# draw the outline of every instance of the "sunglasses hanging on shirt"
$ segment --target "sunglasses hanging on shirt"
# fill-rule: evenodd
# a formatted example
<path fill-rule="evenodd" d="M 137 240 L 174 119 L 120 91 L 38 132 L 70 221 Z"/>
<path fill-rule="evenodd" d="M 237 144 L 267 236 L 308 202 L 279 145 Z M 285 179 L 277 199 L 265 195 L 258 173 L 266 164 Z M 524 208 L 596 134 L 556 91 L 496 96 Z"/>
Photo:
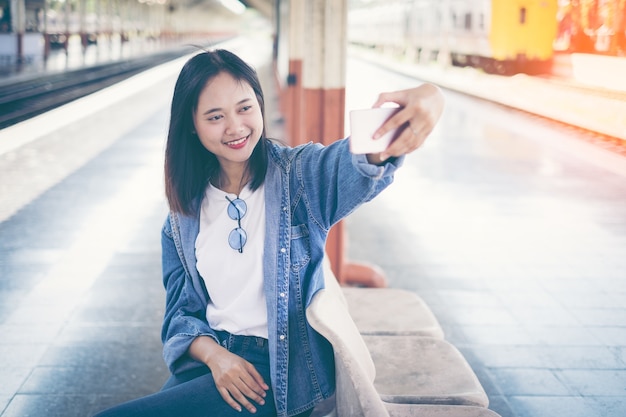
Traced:
<path fill-rule="evenodd" d="M 247 241 L 247 233 L 241 226 L 241 220 L 247 212 L 247 205 L 244 200 L 237 197 L 236 199 L 232 200 L 227 196 L 224 197 L 229 201 L 227 211 L 230 218 L 237 221 L 237 227 L 230 232 L 228 239 L 229 244 L 231 248 L 241 253 L 243 252 L 243 248 Z"/>

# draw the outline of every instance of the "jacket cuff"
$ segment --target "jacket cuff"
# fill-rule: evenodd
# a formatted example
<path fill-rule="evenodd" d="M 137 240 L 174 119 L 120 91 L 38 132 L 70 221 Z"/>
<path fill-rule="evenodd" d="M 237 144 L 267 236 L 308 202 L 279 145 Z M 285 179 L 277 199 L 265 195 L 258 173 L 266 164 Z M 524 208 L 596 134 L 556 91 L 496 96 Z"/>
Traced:
<path fill-rule="evenodd" d="M 365 154 L 352 154 L 352 161 L 357 170 L 365 176 L 377 179 L 389 176 L 393 176 L 396 170 L 403 165 L 405 157 L 404 155 L 399 157 L 392 157 L 386 160 L 382 165 L 378 165 L 369 163 Z"/>
<path fill-rule="evenodd" d="M 201 362 L 197 361 L 190 357 L 188 352 L 191 344 L 196 337 L 203 336 L 207 336 L 212 338 L 219 344 L 220 342 L 214 333 L 199 333 L 194 335 L 190 334 L 181 334 L 173 336 L 164 344 L 163 351 L 164 360 L 169 369 L 172 374 L 176 374 L 201 366 L 206 366 Z"/>

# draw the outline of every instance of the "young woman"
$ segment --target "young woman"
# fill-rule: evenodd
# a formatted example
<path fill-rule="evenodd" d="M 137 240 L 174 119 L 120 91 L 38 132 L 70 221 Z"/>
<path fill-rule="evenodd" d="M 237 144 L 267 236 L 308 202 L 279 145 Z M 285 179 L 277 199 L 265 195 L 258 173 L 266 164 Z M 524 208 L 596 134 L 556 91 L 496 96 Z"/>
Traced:
<path fill-rule="evenodd" d="M 270 141 L 264 133 L 264 97 L 255 71 L 235 55 L 222 49 L 193 56 L 182 69 L 175 87 L 165 159 L 166 194 L 171 210 L 162 230 L 163 279 L 166 292 L 166 309 L 162 333 L 164 357 L 172 375 L 161 391 L 102 412 L 98 417 L 113 416 L 237 416 L 250 414 L 281 417 L 310 414 L 315 405 L 334 394 L 334 364 L 332 346 L 306 322 L 305 309 L 324 282 L 322 268 L 326 238 L 330 227 L 389 185 L 404 155 L 420 147 L 442 112 L 443 100 L 438 88 L 428 84 L 409 90 L 381 94 L 375 106 L 392 101 L 403 108 L 378 130 L 380 135 L 397 126 L 404 130 L 385 152 L 378 155 L 351 155 L 346 138 L 326 147 L 315 143 L 292 148 Z"/>

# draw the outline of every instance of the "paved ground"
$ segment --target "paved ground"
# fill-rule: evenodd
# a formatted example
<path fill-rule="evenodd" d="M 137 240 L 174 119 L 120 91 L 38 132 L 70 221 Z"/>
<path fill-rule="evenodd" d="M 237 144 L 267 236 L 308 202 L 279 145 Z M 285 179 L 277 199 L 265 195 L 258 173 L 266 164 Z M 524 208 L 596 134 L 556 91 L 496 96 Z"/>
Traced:
<path fill-rule="evenodd" d="M 427 302 L 443 325 L 447 339 L 463 351 L 487 390 L 492 408 L 505 417 L 534 417 L 553 416 L 616 417 L 626 415 L 626 189 L 624 158 L 593 149 L 575 138 L 578 134 L 446 91 L 448 105 L 442 123 L 422 151 L 410 157 L 393 186 L 378 199 L 360 210 L 347 221 L 350 259 L 372 261 L 384 269 L 392 286 L 416 290 Z M 81 120 L 73 120 L 60 111 L 21 127 L 0 131 L 0 328 L 0 416 L 86 416 L 106 406 L 157 390 L 168 375 L 161 359 L 159 333 L 164 295 L 160 277 L 159 230 L 166 212 L 161 183 L 162 155 L 170 95 L 178 63 L 142 76 L 148 89 L 137 88 L 139 78 L 120 86 L 108 97 L 106 92 L 67 110 L 74 116 L 82 109 Z M 347 108 L 370 106 L 373 92 L 413 85 L 414 81 L 354 59 L 349 62 Z M 259 67 L 271 98 L 267 42 L 232 46 Z M 277 109 L 275 97 L 268 100 L 272 121 Z M 280 123 L 271 123 L 270 134 L 280 136 Z"/>

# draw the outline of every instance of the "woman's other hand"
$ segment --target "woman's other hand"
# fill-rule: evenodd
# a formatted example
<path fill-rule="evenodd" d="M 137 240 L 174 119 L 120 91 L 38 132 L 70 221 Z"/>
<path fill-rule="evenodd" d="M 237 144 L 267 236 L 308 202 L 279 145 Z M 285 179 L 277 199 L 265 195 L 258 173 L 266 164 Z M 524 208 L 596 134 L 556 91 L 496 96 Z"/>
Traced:
<path fill-rule="evenodd" d="M 386 132 L 398 127 L 401 131 L 399 135 L 389 146 L 385 151 L 377 155 L 368 155 L 368 160 L 379 163 L 391 157 L 401 156 L 409 153 L 420 147 L 434 128 L 443 111 L 444 105 L 443 94 L 437 86 L 426 83 L 415 88 L 385 93 L 381 93 L 373 107 L 379 107 L 386 103 L 395 103 L 403 108 L 382 125 L 374 134 L 374 138 L 382 137 Z"/>
<path fill-rule="evenodd" d="M 266 393 L 269 388 L 260 374 L 252 364 L 241 357 L 232 353 L 217 343 L 211 337 L 201 336 L 196 338 L 190 347 L 190 353 L 192 357 L 205 363 L 211 370 L 217 389 L 224 400 L 237 411 L 241 411 L 243 406 L 251 413 L 255 413 L 256 409 L 250 400 L 264 406 Z"/>

